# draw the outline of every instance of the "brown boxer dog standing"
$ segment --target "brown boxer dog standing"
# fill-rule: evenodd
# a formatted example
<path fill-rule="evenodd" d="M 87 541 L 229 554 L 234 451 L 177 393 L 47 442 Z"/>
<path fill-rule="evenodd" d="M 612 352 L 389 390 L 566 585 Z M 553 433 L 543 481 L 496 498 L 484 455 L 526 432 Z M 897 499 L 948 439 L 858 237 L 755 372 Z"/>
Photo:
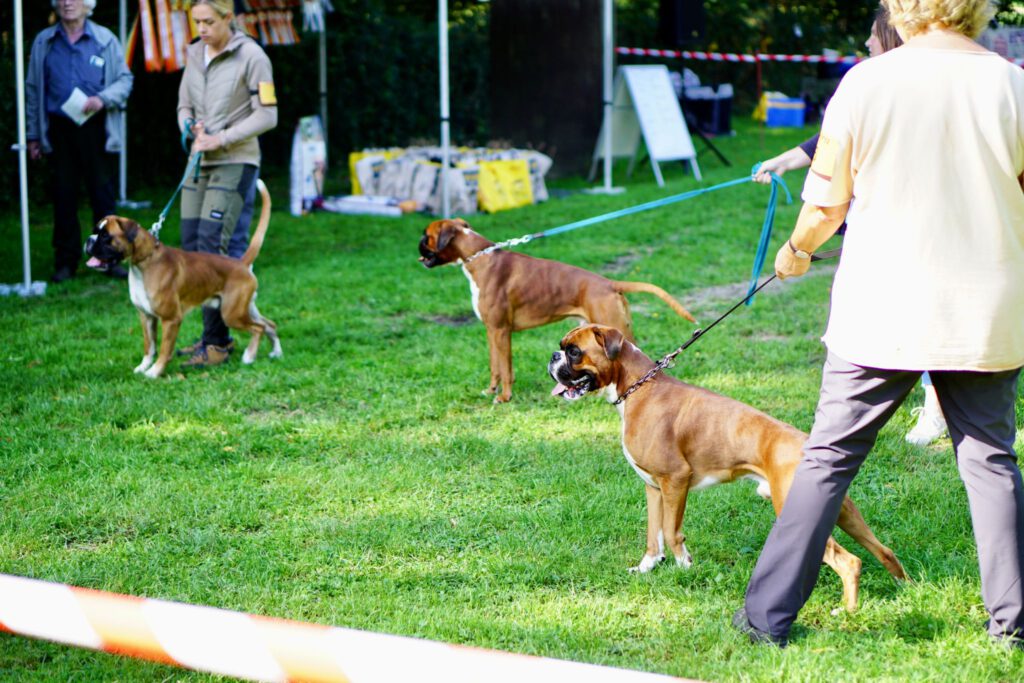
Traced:
<path fill-rule="evenodd" d="M 679 315 L 695 323 L 690 313 L 664 290 L 652 284 L 641 282 L 613 281 L 583 269 L 559 262 L 501 250 L 478 254 L 495 244 L 473 230 L 464 219 L 434 221 L 428 225 L 419 244 L 420 262 L 428 268 L 449 264 L 460 264 L 469 281 L 474 312 L 486 326 L 490 357 L 490 384 L 485 393 L 496 393 L 495 403 L 508 402 L 514 378 L 512 363 L 511 332 L 533 328 L 569 317 L 577 317 L 589 322 L 605 324 L 620 329 L 629 340 L 633 340 L 631 316 L 624 293 L 643 292 L 653 294 L 667 303 Z"/>
<path fill-rule="evenodd" d="M 791 426 L 738 401 L 658 373 L 617 405 L 623 423 L 622 444 L 626 459 L 645 483 L 648 513 L 647 550 L 640 564 L 631 571 L 648 572 L 664 558 L 664 542 L 669 544 L 678 565 L 688 567 L 693 563 L 681 530 L 688 492 L 745 478 L 758 482 L 758 494 L 772 501 L 777 516 L 783 506 L 807 435 Z M 613 403 L 657 365 L 617 330 L 605 326 L 587 325 L 568 332 L 549 362 L 548 371 L 557 384 L 552 393 L 570 401 L 596 391 Z M 875 537 L 851 499 L 845 498 L 837 525 L 875 556 L 896 579 L 907 580 L 905 571 L 893 552 Z M 842 578 L 845 609 L 853 612 L 857 606 L 861 560 L 830 538 L 823 559 Z"/>
<path fill-rule="evenodd" d="M 163 244 L 136 222 L 119 216 L 108 216 L 100 222 L 86 242 L 85 252 L 103 264 L 112 264 L 127 259 L 129 266 L 129 291 L 131 300 L 138 310 L 143 329 L 144 357 L 134 371 L 155 379 L 162 374 L 173 352 L 182 319 L 189 310 L 211 300 L 218 301 L 224 321 L 232 329 L 250 332 L 252 336 L 241 360 L 248 365 L 254 362 L 262 335 L 266 334 L 272 342 L 270 357 L 281 357 L 282 350 L 275 323 L 260 314 L 255 305 L 258 284 L 251 267 L 260 251 L 270 219 L 271 205 L 269 194 L 263 182 L 258 180 L 257 184 L 262 200 L 259 222 L 246 251 L 239 260 L 216 254 L 183 251 Z M 161 322 L 162 336 L 159 355 L 156 354 L 156 320 Z"/>

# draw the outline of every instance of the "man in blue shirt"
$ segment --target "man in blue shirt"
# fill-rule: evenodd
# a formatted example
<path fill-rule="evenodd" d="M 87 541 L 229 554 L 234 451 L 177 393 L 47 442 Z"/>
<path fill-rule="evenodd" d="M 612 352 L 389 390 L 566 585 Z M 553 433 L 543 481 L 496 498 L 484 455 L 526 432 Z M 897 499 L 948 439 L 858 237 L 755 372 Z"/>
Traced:
<path fill-rule="evenodd" d="M 127 67 L 121 45 L 109 30 L 87 19 L 96 5 L 96 0 L 51 0 L 60 21 L 39 33 L 33 41 L 26 84 L 27 129 L 28 153 L 36 161 L 44 154 L 51 155 L 53 165 L 54 249 L 54 283 L 74 278 L 82 251 L 82 236 L 78 216 L 78 190 L 84 180 L 89 196 L 95 222 L 115 211 L 113 154 L 121 150 L 121 116 L 132 86 L 133 77 Z M 124 269 L 119 266 L 107 274 L 117 277 L 127 277 Z"/>

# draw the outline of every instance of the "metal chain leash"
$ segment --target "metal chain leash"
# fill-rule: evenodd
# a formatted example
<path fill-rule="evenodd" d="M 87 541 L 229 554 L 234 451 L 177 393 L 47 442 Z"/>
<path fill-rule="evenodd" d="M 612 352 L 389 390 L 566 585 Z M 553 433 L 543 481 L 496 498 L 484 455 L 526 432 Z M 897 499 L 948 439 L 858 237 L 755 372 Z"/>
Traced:
<path fill-rule="evenodd" d="M 644 384 L 650 381 L 658 373 L 671 364 L 672 360 L 707 332 L 745 303 L 755 294 L 777 277 L 773 274 L 739 301 L 707 327 L 695 330 L 690 339 L 658 361 L 655 366 L 641 377 L 613 402 L 614 405 L 619 405 L 629 396 L 636 391 Z M 811 255 L 812 261 L 829 259 L 838 256 L 841 252 L 841 248 Z"/>

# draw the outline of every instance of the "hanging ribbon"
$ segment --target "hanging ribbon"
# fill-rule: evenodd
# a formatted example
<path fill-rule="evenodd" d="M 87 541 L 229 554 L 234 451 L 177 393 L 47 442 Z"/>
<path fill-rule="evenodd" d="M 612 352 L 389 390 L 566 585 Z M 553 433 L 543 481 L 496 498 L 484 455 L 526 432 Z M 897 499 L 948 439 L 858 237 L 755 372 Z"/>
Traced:
<path fill-rule="evenodd" d="M 139 0 L 139 22 L 142 27 L 142 50 L 146 60 L 146 71 L 160 71 L 163 64 L 160 60 L 160 46 L 157 42 L 156 35 L 156 29 L 153 25 L 153 11 L 149 4 L 149 0 Z"/>
<path fill-rule="evenodd" d="M 171 31 L 172 31 L 171 40 L 173 54 L 176 71 L 184 68 L 186 59 L 186 48 L 189 42 L 188 29 L 188 22 L 184 11 L 177 10 L 172 10 L 170 15 Z"/>
<path fill-rule="evenodd" d="M 139 16 L 136 14 L 127 38 L 125 48 L 125 58 L 126 64 L 130 71 L 134 59 L 136 47 L 138 42 Z"/>
<path fill-rule="evenodd" d="M 154 0 L 154 4 L 156 15 L 156 27 L 163 67 L 168 73 L 177 70 L 175 59 L 172 46 L 172 33 L 170 13 L 170 8 L 167 0 Z"/>

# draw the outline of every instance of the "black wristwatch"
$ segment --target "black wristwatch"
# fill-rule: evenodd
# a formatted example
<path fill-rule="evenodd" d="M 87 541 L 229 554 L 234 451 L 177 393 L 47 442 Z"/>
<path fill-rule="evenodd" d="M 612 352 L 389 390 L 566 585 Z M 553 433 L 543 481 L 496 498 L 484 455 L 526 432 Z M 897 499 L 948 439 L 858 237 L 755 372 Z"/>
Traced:
<path fill-rule="evenodd" d="M 803 260 L 810 259 L 811 254 L 805 251 L 796 248 L 790 238 L 787 243 L 791 251 L 796 258 Z"/>

